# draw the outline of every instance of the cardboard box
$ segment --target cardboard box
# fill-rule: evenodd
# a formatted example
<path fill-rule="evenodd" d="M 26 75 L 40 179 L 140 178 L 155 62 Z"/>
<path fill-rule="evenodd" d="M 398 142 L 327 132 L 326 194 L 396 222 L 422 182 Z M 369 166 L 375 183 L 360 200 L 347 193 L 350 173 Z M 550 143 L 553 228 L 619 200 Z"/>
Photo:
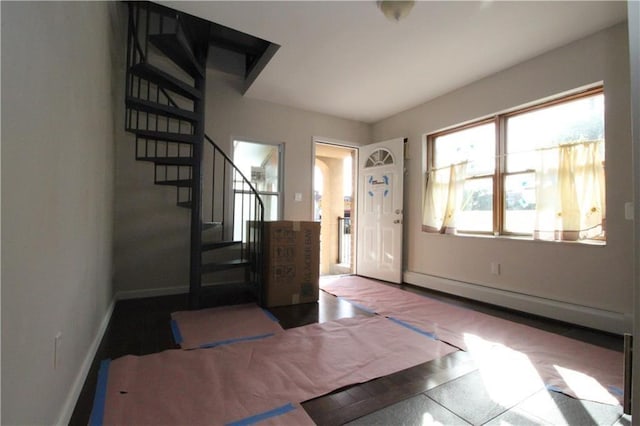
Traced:
<path fill-rule="evenodd" d="M 265 223 L 264 290 L 264 303 L 266 307 L 290 305 L 305 303 L 317 302 L 319 295 L 319 262 L 320 240 L 320 222 L 315 222 L 274 221 Z"/>

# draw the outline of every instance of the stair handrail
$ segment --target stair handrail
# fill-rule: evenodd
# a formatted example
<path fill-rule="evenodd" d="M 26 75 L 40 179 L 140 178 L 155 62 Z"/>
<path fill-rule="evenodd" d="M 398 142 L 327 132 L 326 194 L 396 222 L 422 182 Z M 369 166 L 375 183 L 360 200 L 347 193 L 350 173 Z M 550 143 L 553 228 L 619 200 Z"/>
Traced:
<path fill-rule="evenodd" d="M 264 210 L 264 205 L 259 195 L 259 193 L 252 184 L 250 180 L 246 178 L 246 177 L 230 158 L 206 133 L 204 136 L 205 140 L 211 144 L 231 165 L 244 181 L 244 184 L 248 185 L 252 193 L 256 196 L 259 203 L 262 211 Z"/>

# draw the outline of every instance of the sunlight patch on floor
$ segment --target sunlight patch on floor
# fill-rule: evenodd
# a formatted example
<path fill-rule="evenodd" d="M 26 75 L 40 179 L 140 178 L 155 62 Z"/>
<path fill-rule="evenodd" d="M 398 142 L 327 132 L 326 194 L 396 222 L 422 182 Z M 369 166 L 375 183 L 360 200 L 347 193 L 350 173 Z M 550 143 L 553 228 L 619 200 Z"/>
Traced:
<path fill-rule="evenodd" d="M 472 334 L 465 333 L 464 338 L 470 354 L 477 365 L 487 392 L 493 401 L 505 407 L 509 407 L 544 387 L 544 383 L 537 371 L 526 355 L 498 343 L 492 342 Z"/>
<path fill-rule="evenodd" d="M 618 399 L 611 394 L 611 393 L 594 378 L 586 374 L 573 370 L 554 365 L 554 367 L 558 372 L 566 384 L 575 394 L 580 399 L 600 401 L 614 405 L 619 405 Z"/>

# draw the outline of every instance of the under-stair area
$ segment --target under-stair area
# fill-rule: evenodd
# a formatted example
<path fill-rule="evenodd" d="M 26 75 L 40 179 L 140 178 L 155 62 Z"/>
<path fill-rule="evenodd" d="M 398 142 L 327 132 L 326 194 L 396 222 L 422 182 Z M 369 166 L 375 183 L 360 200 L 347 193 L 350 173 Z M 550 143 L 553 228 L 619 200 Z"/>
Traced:
<path fill-rule="evenodd" d="M 251 300 L 261 303 L 264 206 L 254 187 L 219 146 L 205 134 L 205 94 L 208 53 L 212 47 L 244 53 L 246 60 L 245 78 L 251 78 L 259 68 L 269 43 L 187 14 L 149 2 L 130 2 L 127 55 L 125 128 L 135 139 L 135 159 L 153 164 L 153 182 L 157 185 L 174 187 L 176 208 L 190 209 L 189 305 L 191 309 Z"/>

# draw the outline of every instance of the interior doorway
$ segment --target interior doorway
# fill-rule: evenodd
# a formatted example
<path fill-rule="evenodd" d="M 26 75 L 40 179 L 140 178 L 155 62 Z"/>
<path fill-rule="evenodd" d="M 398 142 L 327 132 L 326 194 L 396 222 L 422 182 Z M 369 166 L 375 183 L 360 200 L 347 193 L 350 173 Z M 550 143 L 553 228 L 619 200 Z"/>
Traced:
<path fill-rule="evenodd" d="M 355 256 L 356 244 L 355 233 L 357 154 L 357 149 L 352 147 L 330 143 L 315 141 L 314 175 L 314 220 L 321 222 L 320 249 L 320 275 L 334 275 L 355 273 Z"/>

